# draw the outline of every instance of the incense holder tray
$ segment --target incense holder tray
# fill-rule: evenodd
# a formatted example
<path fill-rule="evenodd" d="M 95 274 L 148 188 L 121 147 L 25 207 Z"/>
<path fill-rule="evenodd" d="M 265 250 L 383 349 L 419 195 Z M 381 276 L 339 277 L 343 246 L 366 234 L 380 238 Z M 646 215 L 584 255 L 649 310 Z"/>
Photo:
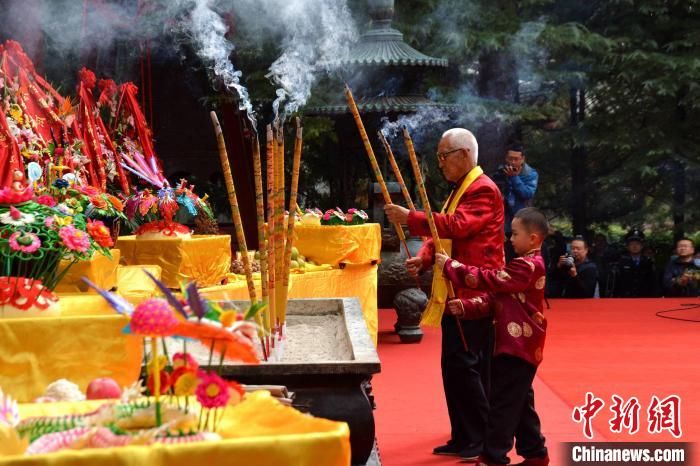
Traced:
<path fill-rule="evenodd" d="M 365 465 L 374 446 L 375 426 L 373 413 L 374 401 L 371 391 L 371 377 L 380 371 L 380 361 L 364 320 L 360 303 L 357 298 L 325 298 L 321 299 L 289 299 L 284 337 L 278 350 L 279 360 L 264 362 L 258 365 L 250 365 L 224 362 L 222 376 L 244 384 L 259 385 L 283 385 L 295 394 L 293 406 L 299 410 L 323 418 L 347 422 L 349 426 L 353 465 Z M 201 345 L 193 347 L 188 343 L 188 351 L 205 367 L 209 361 L 209 349 Z M 250 304 L 246 301 L 228 301 L 242 310 Z M 180 346 L 173 346 L 172 351 L 180 350 Z"/>

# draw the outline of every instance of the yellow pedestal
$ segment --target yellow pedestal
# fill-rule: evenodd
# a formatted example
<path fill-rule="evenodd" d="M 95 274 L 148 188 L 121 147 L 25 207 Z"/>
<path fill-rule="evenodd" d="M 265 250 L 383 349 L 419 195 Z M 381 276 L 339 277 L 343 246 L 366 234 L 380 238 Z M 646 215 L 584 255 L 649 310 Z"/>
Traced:
<path fill-rule="evenodd" d="M 219 441 L 172 445 L 131 446 L 105 449 L 68 450 L 50 454 L 27 457 L 16 456 L 0 457 L 0 466 L 116 466 L 215 465 L 234 464 L 264 466 L 345 466 L 350 464 L 349 428 L 346 423 L 311 417 L 279 403 L 266 392 L 256 392 L 248 395 L 244 401 L 233 407 L 226 407 L 218 431 L 224 440 Z M 85 413 L 95 409 L 101 402 L 82 402 L 78 403 L 56 403 L 48 405 L 20 405 L 21 417 Z"/>
<path fill-rule="evenodd" d="M 138 239 L 134 236 L 120 236 L 116 246 L 121 250 L 122 264 L 127 265 L 158 265 L 162 270 L 162 280 L 169 288 L 179 288 L 182 282 L 195 281 L 201 286 L 213 286 L 219 284 L 229 271 L 231 260 L 231 238 L 227 235 L 196 235 L 189 239 L 168 239 L 158 240 Z"/>
<path fill-rule="evenodd" d="M 119 264 L 121 255 L 119 249 L 111 249 L 112 258 L 107 257 L 97 252 L 90 260 L 78 262 L 72 266 L 58 284 L 55 290 L 56 293 L 79 293 L 88 292 L 95 293 L 81 279 L 85 277 L 102 288 L 108 290 L 114 288 L 117 284 L 117 268 Z M 65 269 L 69 262 L 64 260 L 59 265 L 58 273 Z"/>
<path fill-rule="evenodd" d="M 290 281 L 289 298 L 321 298 L 354 297 L 359 298 L 366 324 L 375 344 L 377 343 L 378 320 L 377 313 L 377 265 L 348 265 L 343 269 L 320 270 L 303 273 L 294 273 L 290 275 Z M 226 285 L 206 288 L 199 291 L 209 299 L 222 300 L 248 300 L 249 296 L 246 282 L 244 276 L 232 276 L 236 280 Z M 255 274 L 257 295 L 261 296 L 260 280 L 259 274 Z"/>
<path fill-rule="evenodd" d="M 360 225 L 340 226 L 324 226 L 296 224 L 294 233 L 295 237 L 294 244 L 301 254 L 317 263 L 337 265 L 341 263 L 352 264 L 366 264 L 378 261 L 380 257 L 381 243 L 381 227 L 377 222 Z"/>

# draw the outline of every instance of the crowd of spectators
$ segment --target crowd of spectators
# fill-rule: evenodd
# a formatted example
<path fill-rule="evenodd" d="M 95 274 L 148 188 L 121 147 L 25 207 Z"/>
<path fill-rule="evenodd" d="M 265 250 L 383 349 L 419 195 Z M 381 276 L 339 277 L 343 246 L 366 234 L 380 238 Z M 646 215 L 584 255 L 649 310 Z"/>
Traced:
<path fill-rule="evenodd" d="M 548 238 L 543 247 L 543 253 L 547 266 L 547 297 L 580 298 L 607 297 L 629 298 L 652 297 L 696 297 L 700 295 L 700 254 L 696 254 L 694 242 L 688 238 L 683 238 L 677 241 L 666 264 L 656 264 L 654 250 L 645 244 L 644 234 L 638 229 L 632 229 L 623 238 L 623 245 L 617 248 L 609 243 L 607 237 L 602 234 L 595 235 L 591 245 L 586 239 L 578 236 L 568 240 L 559 232 L 555 232 Z"/>

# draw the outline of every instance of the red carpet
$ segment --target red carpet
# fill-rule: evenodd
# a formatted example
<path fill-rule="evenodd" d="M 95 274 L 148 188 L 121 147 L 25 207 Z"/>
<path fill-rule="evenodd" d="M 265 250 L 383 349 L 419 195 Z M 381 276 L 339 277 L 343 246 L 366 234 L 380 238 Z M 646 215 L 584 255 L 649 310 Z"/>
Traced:
<path fill-rule="evenodd" d="M 617 300 L 552 301 L 552 309 L 547 312 L 549 323 L 545 357 L 535 384 L 536 402 L 554 465 L 563 464 L 559 444 L 565 441 L 584 441 L 582 427 L 571 420 L 571 407 L 583 404 L 587 390 L 604 400 L 606 405 L 594 419 L 595 440 L 672 441 L 673 437 L 668 432 L 648 434 L 646 413 L 652 394 L 662 398 L 675 393 L 682 398 L 681 410 L 682 440 L 692 442 L 700 439 L 700 364 L 698 349 L 699 323 L 662 319 L 655 315 L 656 311 L 681 307 L 682 303 L 695 303 L 699 300 L 659 299 Z M 377 435 L 382 462 L 384 466 L 455 464 L 456 458 L 431 456 L 431 448 L 449 439 L 449 426 L 443 397 L 439 366 L 440 340 L 439 329 L 425 329 L 424 341 L 415 345 L 403 345 L 393 332 L 394 310 L 379 310 L 379 353 L 383 372 L 372 380 L 377 406 L 376 413 Z M 610 433 L 608 424 L 613 393 L 625 399 L 636 395 L 640 402 L 640 431 L 634 436 Z M 700 309 L 686 309 L 672 315 L 676 317 L 700 320 Z"/>

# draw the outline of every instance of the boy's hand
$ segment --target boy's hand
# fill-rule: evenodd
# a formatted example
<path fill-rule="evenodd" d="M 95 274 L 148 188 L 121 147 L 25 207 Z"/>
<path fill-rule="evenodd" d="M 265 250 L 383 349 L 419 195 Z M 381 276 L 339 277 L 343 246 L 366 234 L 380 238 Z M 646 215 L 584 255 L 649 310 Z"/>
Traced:
<path fill-rule="evenodd" d="M 455 298 L 447 301 L 447 309 L 448 313 L 454 316 L 459 318 L 463 317 L 465 313 L 462 301 L 458 298 Z"/>
<path fill-rule="evenodd" d="M 444 267 L 446 262 L 449 258 L 450 257 L 446 255 L 441 253 L 436 253 L 435 256 L 435 263 L 438 267 L 439 270 L 444 270 Z"/>
<path fill-rule="evenodd" d="M 413 277 L 417 277 L 422 269 L 423 261 L 421 257 L 416 256 L 405 261 L 405 264 L 408 274 Z"/>
<path fill-rule="evenodd" d="M 539 325 L 542 325 L 546 320 L 546 319 L 543 313 L 539 312 L 537 312 L 531 316 Z"/>

